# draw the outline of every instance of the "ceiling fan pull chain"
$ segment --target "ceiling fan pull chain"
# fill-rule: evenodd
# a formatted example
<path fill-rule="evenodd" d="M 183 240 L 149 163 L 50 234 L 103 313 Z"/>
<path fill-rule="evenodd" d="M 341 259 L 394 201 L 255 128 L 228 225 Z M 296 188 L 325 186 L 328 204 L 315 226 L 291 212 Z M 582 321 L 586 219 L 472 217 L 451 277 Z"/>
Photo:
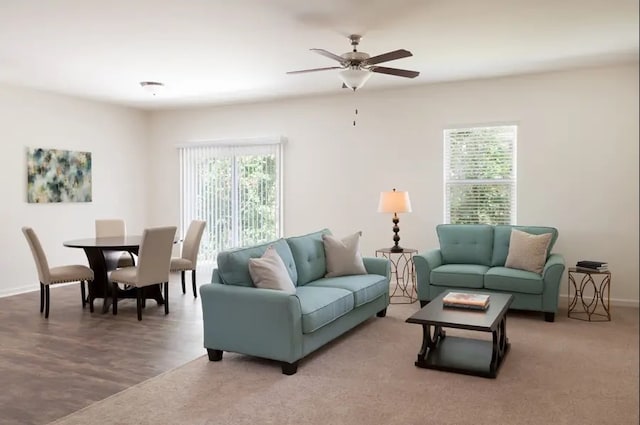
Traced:
<path fill-rule="evenodd" d="M 356 107 L 355 111 L 355 115 L 356 117 L 358 113 L 358 109 Z M 353 126 L 356 126 L 356 120 L 354 116 Z"/>

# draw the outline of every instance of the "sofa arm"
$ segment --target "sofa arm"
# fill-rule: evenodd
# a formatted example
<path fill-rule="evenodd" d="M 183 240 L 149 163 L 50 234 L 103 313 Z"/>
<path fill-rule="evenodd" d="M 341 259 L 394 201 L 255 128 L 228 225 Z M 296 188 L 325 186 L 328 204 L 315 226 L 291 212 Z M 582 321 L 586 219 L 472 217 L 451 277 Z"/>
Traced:
<path fill-rule="evenodd" d="M 385 276 L 389 281 L 391 274 L 390 261 L 386 258 L 367 257 L 363 257 L 363 262 L 368 274 L 375 274 Z"/>
<path fill-rule="evenodd" d="M 547 260 L 542 273 L 544 284 L 542 306 L 542 311 L 554 313 L 557 312 L 559 297 L 559 290 L 561 281 L 565 267 L 565 261 L 563 256 L 559 254 L 551 254 Z"/>
<path fill-rule="evenodd" d="M 416 284 L 418 299 L 425 301 L 429 300 L 429 294 L 430 274 L 433 269 L 441 265 L 442 265 L 442 257 L 440 249 L 434 249 L 423 253 L 414 255 L 413 259 L 415 268 L 416 278 Z"/>
<path fill-rule="evenodd" d="M 213 283 L 200 286 L 204 328 L 204 348 L 235 352 L 292 363 L 302 357 L 302 331 L 300 302 L 296 296 L 276 290 Z"/>

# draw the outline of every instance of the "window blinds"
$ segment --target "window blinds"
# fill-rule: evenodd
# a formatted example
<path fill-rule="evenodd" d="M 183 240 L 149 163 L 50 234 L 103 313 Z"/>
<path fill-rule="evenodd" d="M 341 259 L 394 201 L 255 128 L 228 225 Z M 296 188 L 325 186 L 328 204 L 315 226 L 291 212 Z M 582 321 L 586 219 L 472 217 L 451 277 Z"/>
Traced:
<path fill-rule="evenodd" d="M 455 224 L 471 224 L 475 223 L 496 224 L 515 224 L 516 212 L 516 150 L 517 126 L 513 125 L 449 129 L 444 131 L 444 162 L 445 222 Z"/>
<path fill-rule="evenodd" d="M 254 144 L 193 144 L 179 147 L 181 184 L 181 224 L 183 236 L 192 220 L 199 219 L 207 222 L 199 253 L 199 261 L 206 263 L 214 263 L 219 251 L 235 247 L 250 245 L 275 239 L 282 234 L 281 216 L 282 180 L 281 176 L 282 158 L 282 143 Z"/>

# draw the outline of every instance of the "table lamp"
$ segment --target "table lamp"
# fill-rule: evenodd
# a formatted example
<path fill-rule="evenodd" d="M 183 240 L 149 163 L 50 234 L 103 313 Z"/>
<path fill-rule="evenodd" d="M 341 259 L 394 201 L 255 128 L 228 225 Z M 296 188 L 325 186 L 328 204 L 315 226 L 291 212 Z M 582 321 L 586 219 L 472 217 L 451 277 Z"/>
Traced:
<path fill-rule="evenodd" d="M 399 230 L 398 222 L 399 223 L 398 213 L 402 213 L 411 212 L 411 205 L 408 192 L 404 191 L 398 191 L 394 188 L 392 192 L 381 192 L 379 201 L 378 212 L 385 213 L 394 213 L 392 221 L 394 224 L 393 229 L 394 235 L 393 239 L 394 241 L 394 245 L 389 251 L 397 253 L 403 252 L 403 248 L 399 246 L 399 242 L 400 238 L 398 234 Z"/>

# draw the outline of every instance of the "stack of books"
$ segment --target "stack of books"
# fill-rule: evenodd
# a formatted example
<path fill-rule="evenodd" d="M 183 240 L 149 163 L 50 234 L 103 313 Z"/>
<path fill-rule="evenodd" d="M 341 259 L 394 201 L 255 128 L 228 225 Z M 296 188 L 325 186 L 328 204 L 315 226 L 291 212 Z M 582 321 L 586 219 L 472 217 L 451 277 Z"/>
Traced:
<path fill-rule="evenodd" d="M 608 263 L 604 262 L 583 260 L 576 263 L 576 269 L 579 271 L 603 272 L 608 272 Z"/>
<path fill-rule="evenodd" d="M 479 294 L 456 292 L 449 292 L 443 299 L 443 307 L 459 308 L 479 310 L 486 310 L 489 306 L 490 297 L 486 294 Z"/>

